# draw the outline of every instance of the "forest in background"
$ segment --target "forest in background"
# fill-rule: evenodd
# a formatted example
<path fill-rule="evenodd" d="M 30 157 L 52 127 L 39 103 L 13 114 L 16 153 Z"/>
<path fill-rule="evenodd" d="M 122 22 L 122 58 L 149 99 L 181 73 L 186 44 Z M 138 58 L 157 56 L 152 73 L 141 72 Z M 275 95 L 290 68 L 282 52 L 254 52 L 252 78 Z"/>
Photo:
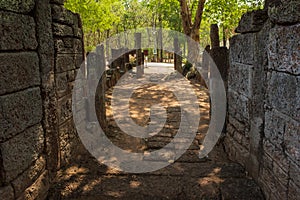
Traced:
<path fill-rule="evenodd" d="M 87 51 L 91 51 L 96 45 L 101 43 L 113 35 L 130 30 L 144 27 L 148 27 L 168 29 L 184 33 L 182 22 L 182 13 L 181 6 L 184 1 L 188 7 L 188 11 L 191 18 L 195 18 L 198 9 L 198 3 L 202 0 L 189 0 L 185 1 L 179 0 L 66 0 L 65 7 L 70 10 L 81 15 L 84 31 L 85 47 Z M 203 48 L 210 43 L 210 24 L 218 24 L 220 33 L 220 39 L 223 43 L 229 39 L 234 33 L 234 29 L 236 28 L 241 17 L 247 11 L 259 9 L 263 7 L 263 0 L 205 0 L 200 29 L 200 44 Z"/>

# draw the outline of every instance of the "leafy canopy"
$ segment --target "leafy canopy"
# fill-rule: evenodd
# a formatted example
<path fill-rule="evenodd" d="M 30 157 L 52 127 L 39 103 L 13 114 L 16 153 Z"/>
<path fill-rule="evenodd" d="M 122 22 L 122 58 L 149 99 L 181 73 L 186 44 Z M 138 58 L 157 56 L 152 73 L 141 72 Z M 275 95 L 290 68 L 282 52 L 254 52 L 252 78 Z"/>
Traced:
<path fill-rule="evenodd" d="M 180 5 L 179 0 L 66 0 L 65 5 L 66 8 L 72 11 L 80 14 L 82 19 L 86 44 L 88 46 L 94 46 L 114 34 L 131 29 L 135 29 L 143 27 L 161 27 L 181 32 L 183 31 L 180 13 Z M 210 24 L 218 24 L 222 30 L 224 29 L 225 37 L 228 38 L 234 34 L 234 30 L 243 13 L 255 9 L 262 8 L 263 4 L 263 0 L 206 0 L 200 31 L 200 42 L 204 47 L 209 41 L 209 32 Z M 188 2 L 192 16 L 195 16 L 198 0 L 189 0 Z M 222 39 L 223 30 L 221 33 L 221 37 Z"/>

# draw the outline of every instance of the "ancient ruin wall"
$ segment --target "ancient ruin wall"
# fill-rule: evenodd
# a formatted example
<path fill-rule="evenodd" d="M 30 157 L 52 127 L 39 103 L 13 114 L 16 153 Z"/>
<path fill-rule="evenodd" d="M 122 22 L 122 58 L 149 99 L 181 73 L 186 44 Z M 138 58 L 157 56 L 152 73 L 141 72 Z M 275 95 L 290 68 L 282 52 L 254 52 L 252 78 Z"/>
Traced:
<path fill-rule="evenodd" d="M 83 59 L 83 52 L 82 31 L 79 16 L 67 11 L 63 6 L 63 0 L 12 0 L 0 2 L 0 30 L 1 34 L 0 41 L 0 123 L 0 196 L 7 200 L 12 199 L 42 199 L 46 197 L 49 186 L 57 170 L 64 164 L 69 162 L 71 156 L 75 152 L 73 147 L 77 142 L 71 114 L 71 93 L 76 71 Z"/>
<path fill-rule="evenodd" d="M 235 160 L 244 165 L 249 172 L 259 183 L 267 199 L 299 199 L 300 181 L 300 141 L 299 137 L 300 131 L 300 25 L 300 1 L 277 1 L 276 5 L 272 6 L 267 10 L 248 13 L 243 16 L 237 30 L 238 34 L 231 39 L 228 96 L 228 117 L 227 134 L 225 140 L 225 147 L 231 159 Z"/>

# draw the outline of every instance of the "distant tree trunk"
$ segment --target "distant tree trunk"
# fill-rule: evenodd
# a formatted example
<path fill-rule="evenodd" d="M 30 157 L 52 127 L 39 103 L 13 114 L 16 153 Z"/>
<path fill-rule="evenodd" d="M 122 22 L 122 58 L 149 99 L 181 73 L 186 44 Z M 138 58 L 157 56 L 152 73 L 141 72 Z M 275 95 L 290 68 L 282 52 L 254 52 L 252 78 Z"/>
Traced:
<path fill-rule="evenodd" d="M 160 53 L 160 57 L 159 55 L 160 59 L 160 62 L 163 62 L 163 38 L 162 33 L 163 35 L 162 26 L 162 22 L 161 13 L 159 16 L 160 29 L 159 32 L 159 47 L 160 51 L 159 51 Z"/>
<path fill-rule="evenodd" d="M 223 46 L 226 47 L 227 40 L 226 39 L 226 33 L 224 25 L 223 25 L 222 29 L 223 27 Z"/>
<path fill-rule="evenodd" d="M 110 30 L 106 30 L 106 56 L 108 60 L 109 58 L 110 54 L 109 51 L 110 53 L 110 49 L 109 40 L 108 39 L 110 34 Z"/>
<path fill-rule="evenodd" d="M 204 9 L 205 0 L 198 0 L 198 4 L 194 22 L 192 22 L 192 18 L 191 14 L 192 14 L 189 8 L 186 0 L 178 0 L 180 1 L 181 13 L 182 22 L 184 33 L 188 36 L 194 40 L 194 41 L 189 40 L 187 41 L 188 53 L 188 58 L 190 62 L 197 62 L 199 57 L 199 51 L 198 46 L 194 46 L 195 42 L 199 42 L 200 38 L 200 25 L 201 25 L 203 9 Z"/>

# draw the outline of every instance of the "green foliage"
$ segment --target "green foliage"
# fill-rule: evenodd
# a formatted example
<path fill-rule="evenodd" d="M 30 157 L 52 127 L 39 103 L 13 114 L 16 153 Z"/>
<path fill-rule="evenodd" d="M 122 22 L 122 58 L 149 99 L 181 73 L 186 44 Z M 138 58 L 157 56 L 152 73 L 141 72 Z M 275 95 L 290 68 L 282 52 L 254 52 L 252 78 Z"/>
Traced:
<path fill-rule="evenodd" d="M 122 5 L 124 9 L 124 11 L 120 17 L 121 19 L 118 25 L 117 23 L 116 25 L 121 28 L 120 30 L 124 31 L 132 29 L 136 29 L 140 27 L 146 26 L 148 25 L 148 21 L 151 13 L 149 13 L 144 1 L 134 0 L 122 0 Z"/>
<path fill-rule="evenodd" d="M 248 11 L 255 10 L 263 8 L 263 0 L 207 0 L 205 6 L 203 15 L 203 19 L 201 29 L 201 35 L 204 40 L 203 46 L 206 46 L 209 42 L 209 30 L 211 24 L 218 24 L 220 29 L 220 38 L 224 37 L 223 36 L 223 28 L 224 30 L 226 40 L 234 34 L 234 30 L 237 26 L 240 19 L 242 15 Z"/>
<path fill-rule="evenodd" d="M 189 71 L 192 71 L 193 65 L 189 62 L 187 60 L 186 64 L 184 64 L 182 68 L 183 68 L 183 75 L 186 76 Z"/>
<path fill-rule="evenodd" d="M 180 10 L 180 5 L 178 0 L 146 0 L 148 8 L 148 11 L 152 13 L 152 22 L 151 26 L 153 26 L 157 27 L 161 25 L 162 27 L 172 29 L 170 30 L 182 31 L 181 21 Z M 158 23 L 161 21 L 161 24 Z"/>
<path fill-rule="evenodd" d="M 88 31 L 95 32 L 98 30 L 101 31 L 104 31 L 112 28 L 113 24 L 118 22 L 120 19 L 119 14 L 121 14 L 120 11 L 116 12 L 116 8 L 120 6 L 120 2 L 117 0 L 102 0 L 98 1 L 92 0 L 67 0 L 65 3 L 65 7 L 70 10 L 76 13 L 79 13 L 82 19 L 84 29 L 87 33 Z"/>
<path fill-rule="evenodd" d="M 65 5 L 66 8 L 81 15 L 84 29 L 85 41 L 86 49 L 89 51 L 96 45 L 100 43 L 112 35 L 131 29 L 137 29 L 143 27 L 160 27 L 177 31 L 182 32 L 182 25 L 180 13 L 180 5 L 179 0 L 66 0 Z M 263 0 L 207 0 L 205 6 L 200 33 L 200 41 L 203 46 L 209 44 L 209 32 L 210 24 L 215 23 L 219 24 L 221 31 L 224 26 L 227 39 L 234 33 L 234 29 L 237 25 L 241 15 L 247 11 L 254 9 L 261 8 L 263 3 Z M 198 0 L 189 0 L 189 7 L 191 8 L 192 16 L 194 16 L 196 12 Z"/>
<path fill-rule="evenodd" d="M 119 0 L 66 0 L 65 5 L 66 8 L 76 13 L 79 13 L 81 17 L 83 25 L 85 40 L 85 47 L 87 51 L 91 51 L 96 45 L 100 43 L 101 40 L 104 40 L 106 31 L 112 29 L 116 23 L 119 23 L 121 14 L 122 16 L 123 10 L 121 4 Z"/>

